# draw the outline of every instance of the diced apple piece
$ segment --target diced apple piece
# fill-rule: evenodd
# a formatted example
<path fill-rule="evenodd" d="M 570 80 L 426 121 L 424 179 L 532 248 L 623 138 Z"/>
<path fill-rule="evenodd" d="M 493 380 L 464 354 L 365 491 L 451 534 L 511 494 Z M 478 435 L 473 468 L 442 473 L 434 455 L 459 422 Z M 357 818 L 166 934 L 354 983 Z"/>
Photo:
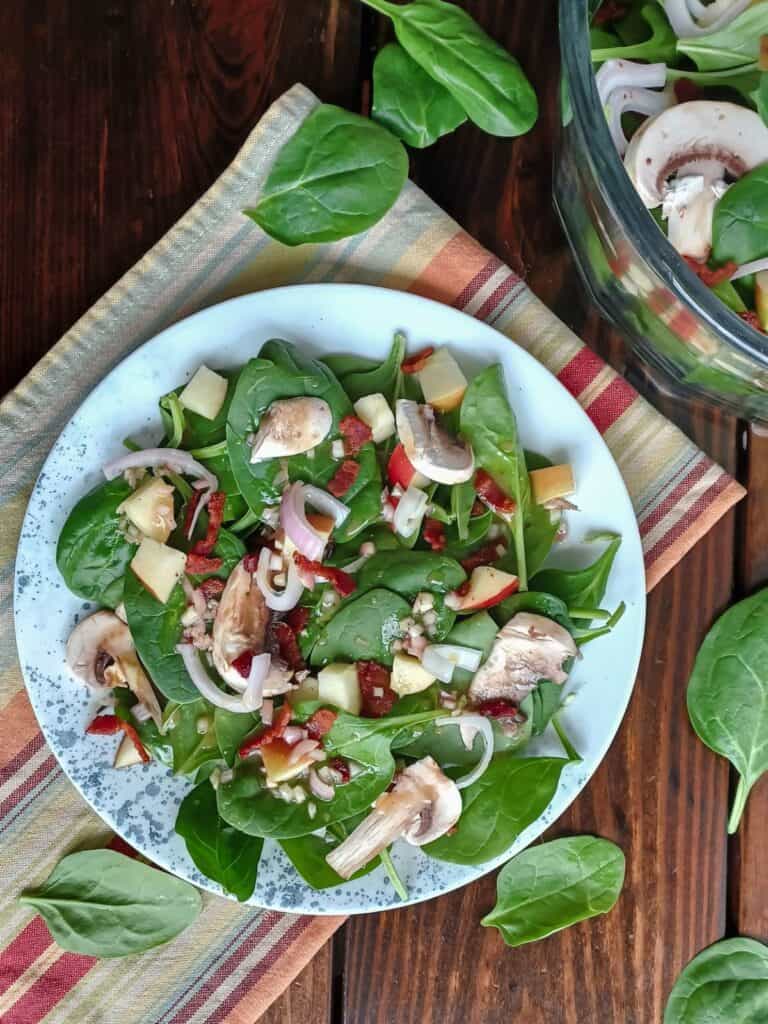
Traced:
<path fill-rule="evenodd" d="M 768 270 L 761 270 L 756 275 L 755 287 L 756 307 L 757 314 L 761 326 L 764 331 L 768 331 Z"/>
<path fill-rule="evenodd" d="M 119 769 L 132 767 L 143 762 L 137 748 L 130 738 L 126 735 L 122 739 L 114 757 L 113 767 Z"/>
<path fill-rule="evenodd" d="M 440 348 L 429 358 L 417 375 L 426 402 L 440 411 L 445 412 L 451 411 L 460 404 L 467 387 L 467 380 L 457 362 L 446 348 Z"/>
<path fill-rule="evenodd" d="M 544 504 L 555 499 L 567 497 L 575 492 L 575 484 L 572 468 L 568 463 L 530 471 L 529 475 L 533 497 L 536 504 Z"/>
<path fill-rule="evenodd" d="M 161 543 L 165 543 L 176 525 L 174 516 L 173 487 L 160 478 L 150 478 L 144 482 L 127 498 L 117 507 L 117 512 L 125 515 L 129 520 L 143 535 Z"/>
<path fill-rule="evenodd" d="M 287 699 L 291 705 L 295 705 L 303 701 L 315 701 L 319 700 L 319 686 L 318 679 L 309 675 L 303 681 L 298 688 L 288 692 Z"/>
<path fill-rule="evenodd" d="M 375 393 L 363 397 L 354 403 L 354 410 L 359 419 L 371 429 L 374 443 L 380 443 L 389 438 L 395 433 L 395 421 L 393 412 L 383 394 Z"/>
<path fill-rule="evenodd" d="M 519 589 L 519 577 L 490 566 L 480 566 L 473 570 L 466 593 L 460 594 L 454 592 L 447 597 L 446 604 L 454 610 L 464 612 L 481 610 L 498 604 Z"/>
<path fill-rule="evenodd" d="M 320 700 L 331 704 L 353 715 L 359 716 L 362 704 L 356 665 L 344 663 L 331 663 L 318 673 L 318 695 Z"/>
<path fill-rule="evenodd" d="M 162 603 L 167 602 L 174 588 L 184 574 L 186 563 L 186 557 L 184 553 L 146 537 L 141 543 L 131 563 L 131 568 L 147 589 Z"/>
<path fill-rule="evenodd" d="M 424 669 L 418 659 L 398 651 L 394 657 L 390 681 L 391 688 L 400 696 L 421 692 L 429 687 L 435 681 L 435 677 Z"/>
<path fill-rule="evenodd" d="M 310 751 L 291 762 L 291 755 L 293 747 L 281 738 L 277 738 L 259 748 L 268 780 L 274 783 L 285 782 L 299 775 L 307 768 L 315 763 Z"/>
<path fill-rule="evenodd" d="M 211 370 L 203 364 L 199 368 L 179 395 L 179 400 L 183 407 L 207 419 L 212 420 L 219 414 L 226 398 L 228 383 L 225 378 Z"/>

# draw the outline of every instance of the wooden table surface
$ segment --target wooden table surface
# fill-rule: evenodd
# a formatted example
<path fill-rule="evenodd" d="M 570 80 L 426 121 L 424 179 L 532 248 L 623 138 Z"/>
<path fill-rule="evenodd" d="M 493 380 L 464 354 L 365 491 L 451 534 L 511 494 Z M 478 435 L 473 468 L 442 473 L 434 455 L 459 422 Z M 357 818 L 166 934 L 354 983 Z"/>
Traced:
<path fill-rule="evenodd" d="M 607 757 L 586 790 L 548 833 L 589 832 L 617 841 L 627 855 L 627 882 L 613 913 L 514 952 L 478 922 L 494 901 L 493 875 L 459 892 L 416 907 L 350 920 L 265 1015 L 267 1024 L 402 1024 L 524 1021 L 528 1024 L 656 1024 L 678 970 L 700 949 L 724 935 L 747 934 L 768 939 L 768 879 L 761 847 L 768 815 L 768 780 L 755 787 L 738 837 L 725 837 L 731 779 L 728 766 L 696 740 L 685 714 L 684 690 L 699 642 L 715 615 L 768 576 L 767 442 L 725 414 L 688 406 L 659 394 L 586 302 L 550 202 L 550 175 L 559 71 L 555 0 L 465 0 L 465 5 L 489 31 L 519 57 L 539 90 L 543 112 L 535 132 L 515 142 L 492 139 L 469 125 L 412 160 L 412 177 L 470 232 L 526 278 L 536 293 L 638 385 L 710 454 L 750 486 L 750 497 L 711 531 L 650 596 L 645 651 L 632 704 Z M 353 0 L 5 0 L 0 6 L 0 252 L 0 335 L 3 390 L 11 386 L 100 295 L 151 246 L 221 172 L 270 101 L 299 78 L 325 100 L 366 111 L 373 48 L 384 36 L 381 21 Z"/>

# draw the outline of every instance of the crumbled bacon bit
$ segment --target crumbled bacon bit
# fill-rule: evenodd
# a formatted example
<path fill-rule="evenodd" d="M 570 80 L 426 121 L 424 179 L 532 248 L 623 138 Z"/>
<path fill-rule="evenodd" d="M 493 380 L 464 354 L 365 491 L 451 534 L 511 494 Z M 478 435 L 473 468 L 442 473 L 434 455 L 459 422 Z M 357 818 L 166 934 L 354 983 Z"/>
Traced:
<path fill-rule="evenodd" d="M 613 23 L 625 17 L 628 12 L 628 8 L 617 0 L 606 0 L 593 17 L 593 26 L 600 26 Z"/>
<path fill-rule="evenodd" d="M 469 574 L 477 567 L 491 564 L 499 559 L 499 544 L 496 540 L 487 543 L 477 550 L 461 560 L 461 564 L 465 571 Z"/>
<path fill-rule="evenodd" d="M 293 632 L 297 634 L 303 631 L 306 627 L 310 618 L 310 613 L 309 608 L 298 606 L 287 613 L 285 620 Z"/>
<path fill-rule="evenodd" d="M 764 329 L 756 312 L 751 310 L 747 310 L 738 314 L 740 318 L 752 327 L 762 333 L 766 333 L 765 329 Z"/>
<path fill-rule="evenodd" d="M 246 571 L 254 574 L 258 570 L 259 555 L 259 551 L 251 553 L 247 553 L 244 557 L 242 561 L 243 566 Z"/>
<path fill-rule="evenodd" d="M 339 774 L 341 777 L 342 784 L 349 782 L 351 778 L 351 773 L 348 762 L 344 758 L 337 756 L 328 761 L 328 767 Z"/>
<path fill-rule="evenodd" d="M 349 596 L 356 588 L 357 584 L 351 575 L 335 567 L 325 566 L 319 562 L 310 560 L 298 552 L 294 552 L 293 557 L 295 563 L 300 570 L 328 580 L 339 595 L 343 597 Z"/>
<path fill-rule="evenodd" d="M 249 677 L 252 665 L 254 654 L 252 651 L 245 651 L 231 662 L 232 666 L 245 680 Z"/>
<path fill-rule="evenodd" d="M 479 469 L 475 475 L 474 483 L 475 489 L 481 499 L 498 513 L 507 515 L 515 512 L 517 506 L 515 500 L 508 496 L 485 470 Z"/>
<path fill-rule="evenodd" d="M 337 713 L 329 709 L 321 708 L 314 712 L 307 721 L 305 727 L 310 738 L 315 740 L 319 740 L 331 730 L 337 717 Z"/>
<path fill-rule="evenodd" d="M 702 98 L 702 92 L 699 86 L 690 79 L 686 78 L 677 79 L 673 84 L 673 90 L 676 101 L 680 103 L 698 100 Z"/>
<path fill-rule="evenodd" d="M 275 624 L 273 629 L 281 657 L 293 671 L 303 671 L 306 666 L 299 647 L 295 633 L 287 621 L 283 620 Z"/>
<path fill-rule="evenodd" d="M 187 554 L 186 565 L 186 573 L 193 575 L 199 575 L 213 573 L 221 569 L 224 561 L 219 557 L 210 557 L 192 552 Z"/>
<path fill-rule="evenodd" d="M 201 490 L 194 490 L 186 503 L 185 515 L 183 527 L 184 536 L 188 537 L 194 520 L 195 514 L 203 493 Z"/>
<path fill-rule="evenodd" d="M 208 518 L 207 532 L 205 538 L 195 543 L 191 552 L 198 555 L 210 555 L 215 547 L 222 524 L 226 497 L 224 492 L 218 491 L 211 494 L 206 507 Z"/>
<path fill-rule="evenodd" d="M 485 701 L 481 703 L 474 708 L 475 712 L 489 718 L 502 719 L 511 719 L 517 722 L 524 722 L 526 719 L 525 713 L 521 711 L 516 703 L 497 698 Z"/>
<path fill-rule="evenodd" d="M 362 717 L 380 718 L 387 714 L 392 708 L 397 699 L 397 694 L 390 688 L 390 674 L 386 667 L 374 661 L 358 661 L 356 665 L 358 682 L 362 699 Z M 382 695 L 376 695 L 375 690 L 380 690 Z"/>
<path fill-rule="evenodd" d="M 713 287 L 730 279 L 739 267 L 735 262 L 731 261 L 716 269 L 711 269 L 706 262 L 697 260 L 688 256 L 684 256 L 683 258 L 691 270 L 701 279 L 703 283 L 709 287 Z"/>
<path fill-rule="evenodd" d="M 239 757 L 244 758 L 262 746 L 267 745 L 277 739 L 282 737 L 290 721 L 292 712 L 290 705 L 284 704 L 277 713 L 272 724 L 260 733 L 246 740 L 239 749 Z"/>
<path fill-rule="evenodd" d="M 207 600 L 217 597 L 222 593 L 225 587 L 225 581 L 220 578 L 214 577 L 210 577 L 202 582 L 198 588 L 205 598 Z"/>
<path fill-rule="evenodd" d="M 371 428 L 356 416 L 348 415 L 341 419 L 339 426 L 344 442 L 344 454 L 350 456 L 358 454 L 364 445 L 373 439 Z"/>
<path fill-rule="evenodd" d="M 401 372 L 407 375 L 412 375 L 421 371 L 427 361 L 433 354 L 435 350 L 433 346 L 428 346 L 412 356 L 408 358 L 401 363 Z"/>
<path fill-rule="evenodd" d="M 352 459 L 345 459 L 341 464 L 332 478 L 326 486 L 326 489 L 333 495 L 338 498 L 346 494 L 356 480 L 360 470 L 360 465 Z"/>
<path fill-rule="evenodd" d="M 440 521 L 433 519 L 427 519 L 423 531 L 423 539 L 431 547 L 433 551 L 441 551 L 445 549 L 447 543 L 444 526 Z"/>

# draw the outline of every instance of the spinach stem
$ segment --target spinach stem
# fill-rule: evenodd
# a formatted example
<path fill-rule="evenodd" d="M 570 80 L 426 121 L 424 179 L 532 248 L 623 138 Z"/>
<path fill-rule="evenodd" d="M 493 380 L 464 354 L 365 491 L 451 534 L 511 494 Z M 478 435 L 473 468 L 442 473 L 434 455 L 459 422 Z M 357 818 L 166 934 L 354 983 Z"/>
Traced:
<path fill-rule="evenodd" d="M 240 518 L 228 527 L 233 532 L 237 533 L 256 526 L 260 521 L 258 516 L 250 509 Z"/>
<path fill-rule="evenodd" d="M 200 459 L 211 459 L 227 453 L 227 444 L 225 440 L 218 443 L 195 449 L 191 449 L 189 453 L 193 458 Z"/>
<path fill-rule="evenodd" d="M 179 475 L 171 471 L 165 473 L 179 492 L 184 500 L 188 500 L 192 494 L 192 487 Z"/>
<path fill-rule="evenodd" d="M 161 400 L 161 404 L 170 415 L 172 422 L 173 430 L 167 442 L 167 447 L 174 448 L 178 448 L 181 444 L 185 425 L 183 409 L 177 395 L 171 393 Z"/>
<path fill-rule="evenodd" d="M 513 528 L 518 577 L 519 581 L 519 590 L 524 591 L 528 590 L 528 584 L 526 558 L 523 517 L 519 509 L 514 518 L 514 526 Z"/>
<path fill-rule="evenodd" d="M 383 849 L 380 854 L 380 859 L 392 883 L 394 889 L 401 900 L 405 900 L 409 897 L 407 890 L 399 876 L 391 858 L 389 849 Z"/>
<path fill-rule="evenodd" d="M 592 609 L 580 607 L 568 608 L 568 614 L 571 619 L 606 621 L 611 619 L 611 613 L 606 610 L 600 609 Z"/>
<path fill-rule="evenodd" d="M 558 714 L 552 717 L 552 724 L 565 751 L 570 761 L 581 761 L 581 757 L 572 744 L 559 720 Z"/>
<path fill-rule="evenodd" d="M 727 830 L 729 834 L 734 834 L 738 829 L 740 822 L 751 787 L 747 782 L 744 776 L 740 776 L 738 785 L 735 794 L 732 808 Z"/>
<path fill-rule="evenodd" d="M 132 452 L 136 452 L 142 450 L 140 445 L 134 441 L 130 437 L 126 437 L 128 438 L 123 439 L 123 446 L 127 449 Z"/>

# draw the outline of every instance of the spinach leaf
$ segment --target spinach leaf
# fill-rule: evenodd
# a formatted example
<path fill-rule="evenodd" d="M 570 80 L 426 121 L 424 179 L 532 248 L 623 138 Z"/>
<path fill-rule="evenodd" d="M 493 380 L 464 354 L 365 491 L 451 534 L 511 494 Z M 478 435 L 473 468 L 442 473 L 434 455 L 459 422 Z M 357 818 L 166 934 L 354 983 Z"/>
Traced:
<path fill-rule="evenodd" d="M 764 71 L 759 75 L 759 80 L 754 91 L 752 92 L 751 97 L 764 122 L 768 125 L 768 72 Z"/>
<path fill-rule="evenodd" d="M 684 38 L 677 41 L 677 51 L 690 58 L 701 71 L 711 71 L 721 69 L 731 69 L 758 60 L 760 52 L 760 40 L 766 29 L 766 13 L 762 1 L 753 4 L 732 21 L 716 32 L 690 38 Z"/>
<path fill-rule="evenodd" d="M 256 714 L 235 713 L 221 708 L 216 708 L 214 714 L 215 734 L 220 754 L 230 768 L 234 764 L 239 748 L 248 735 L 258 727 L 261 723 L 260 715 Z"/>
<path fill-rule="evenodd" d="M 345 392 L 353 402 L 364 396 L 380 392 L 393 405 L 400 374 L 400 367 L 405 355 L 406 339 L 404 333 L 397 331 L 394 336 L 393 342 L 387 357 L 381 364 L 374 363 L 370 366 L 355 365 L 355 356 L 347 365 L 347 369 L 337 375 Z M 332 361 L 333 356 L 323 360 L 333 370 Z"/>
<path fill-rule="evenodd" d="M 538 105 L 535 93 L 519 64 L 511 55 L 485 33 L 467 12 L 454 4 L 436 0 L 419 0 L 400 6 L 384 0 L 364 0 L 368 5 L 391 19 L 398 42 L 425 72 L 448 91 L 476 125 L 490 134 L 506 137 L 514 137 L 528 132 L 538 119 Z"/>
<path fill-rule="evenodd" d="M 670 994 L 662 1024 L 758 1024 L 768 1018 L 768 947 L 752 939 L 738 937 L 717 942 L 700 953 L 687 965 L 678 978 Z"/>
<path fill-rule="evenodd" d="M 240 370 L 216 370 L 219 375 L 226 378 L 228 383 L 224 403 L 214 419 L 209 419 L 186 408 L 182 410 L 183 418 L 183 432 L 179 447 L 186 449 L 198 449 L 217 444 L 225 439 L 226 424 L 230 405 L 235 391 Z M 172 396 L 178 397 L 184 389 L 185 384 L 180 386 L 160 399 L 160 413 L 166 435 L 170 437 L 174 429 L 173 419 L 168 408 L 168 399 Z"/>
<path fill-rule="evenodd" d="M 311 653 L 310 662 L 313 667 L 321 666 L 337 660 L 349 662 L 360 660 L 373 660 L 387 666 L 392 666 L 393 658 L 390 648 L 392 641 L 402 635 L 400 621 L 411 614 L 411 605 L 397 594 L 385 589 L 374 589 L 343 605 L 333 617 L 323 625 Z"/>
<path fill-rule="evenodd" d="M 346 494 L 343 501 L 350 508 L 350 512 L 342 525 L 334 529 L 334 540 L 339 543 L 345 543 L 354 538 L 359 538 L 360 534 L 378 522 L 381 518 L 381 501 L 382 485 L 374 463 L 371 467 L 371 471 L 375 471 L 375 477 L 370 481 L 350 499 Z"/>
<path fill-rule="evenodd" d="M 264 840 L 236 830 L 218 817 L 216 793 L 209 781 L 203 781 L 187 794 L 180 806 L 175 825 L 175 831 L 184 839 L 188 853 L 198 869 L 208 878 L 218 883 L 240 901 L 248 900 L 253 893 Z"/>
<path fill-rule="evenodd" d="M 731 186 L 715 205 L 713 224 L 713 257 L 718 263 L 732 261 L 744 264 L 768 255 L 768 165 L 761 165 L 746 174 Z"/>
<path fill-rule="evenodd" d="M 80 500 L 71 511 L 62 529 L 58 542 L 56 555 L 57 565 L 69 589 L 78 596 L 90 601 L 113 608 L 122 600 L 123 580 L 126 570 L 138 546 L 128 541 L 121 530 L 116 508 L 132 493 L 132 488 L 120 477 L 100 485 Z"/>
<path fill-rule="evenodd" d="M 481 611 L 470 616 L 459 620 L 447 636 L 446 643 L 469 647 L 483 652 L 483 662 L 487 659 L 493 646 L 498 630 L 498 626 L 487 612 Z M 462 690 L 468 687 L 475 673 L 456 667 L 454 671 L 452 681 L 452 688 Z"/>
<path fill-rule="evenodd" d="M 472 481 L 466 481 L 451 488 L 451 511 L 456 524 L 456 529 L 459 541 L 466 542 L 469 536 L 469 527 L 471 512 L 476 496 Z"/>
<path fill-rule="evenodd" d="M 564 601 L 554 595 L 537 591 L 528 591 L 515 594 L 503 601 L 492 610 L 492 614 L 499 624 L 503 625 L 519 612 L 530 612 L 544 616 L 557 622 L 572 633 L 575 627 L 569 616 L 567 606 Z"/>
<path fill-rule="evenodd" d="M 459 587 L 467 578 L 465 571 L 457 561 L 440 553 L 431 551 L 413 551 L 402 549 L 375 554 L 367 560 L 357 575 L 358 588 L 363 591 L 379 587 L 385 587 L 412 600 L 421 590 L 444 594 Z"/>
<path fill-rule="evenodd" d="M 597 47 L 593 46 L 591 53 L 592 61 L 598 63 L 612 59 L 672 63 L 677 55 L 678 40 L 663 10 L 655 2 L 642 6 L 640 13 L 651 30 L 651 36 L 646 40 L 630 45 L 612 45 L 608 38 L 598 40 L 607 44 Z"/>
<path fill-rule="evenodd" d="M 520 444 L 515 416 L 507 398 L 501 365 L 495 364 L 484 370 L 471 381 L 463 398 L 460 416 L 461 432 L 473 447 L 477 465 L 488 473 L 505 493 L 516 501 L 517 507 L 513 523 L 516 561 L 521 590 L 528 589 L 524 529 L 531 505 L 530 483 L 523 450 Z"/>
<path fill-rule="evenodd" d="M 395 202 L 407 177 L 408 159 L 403 144 L 384 128 L 365 118 L 332 105 L 322 104 L 314 109 L 280 151 L 271 169 L 256 208 L 244 211 L 268 234 L 287 245 L 297 245 L 309 242 L 331 242 L 362 232 L 377 222 Z"/>
<path fill-rule="evenodd" d="M 190 925 L 200 914 L 202 900 L 197 890 L 188 883 L 139 861 L 109 850 L 94 850 L 70 854 L 60 861 L 41 888 L 23 893 L 19 901 L 32 907 L 43 916 L 57 944 L 64 950 L 100 958 L 114 958 L 142 952 L 169 941 Z"/>
<path fill-rule="evenodd" d="M 214 707 L 197 695 L 199 699 L 189 703 L 177 704 L 172 702 L 167 705 L 164 712 L 164 723 L 173 754 L 173 769 L 175 774 L 184 775 L 193 775 L 203 764 L 220 759 L 220 754 L 215 726 Z M 206 731 L 200 731 L 203 725 L 207 725 Z"/>
<path fill-rule="evenodd" d="M 714 294 L 729 308 L 738 314 L 746 312 L 748 308 L 739 292 L 731 281 L 726 280 L 710 286 Z"/>
<path fill-rule="evenodd" d="M 502 868 L 497 880 L 497 903 L 481 922 L 483 926 L 497 928 L 508 946 L 514 947 L 539 940 L 581 921 L 610 911 L 616 903 L 624 882 L 625 858 L 620 848 L 611 842 L 589 836 L 575 836 L 555 840 L 532 847 L 517 855 Z"/>
<path fill-rule="evenodd" d="M 484 775 L 473 784 L 462 791 L 463 811 L 454 833 L 442 837 L 424 847 L 425 852 L 437 859 L 460 864 L 481 864 L 503 854 L 523 831 L 543 813 L 555 794 L 562 771 L 569 762 L 565 759 L 548 757 L 522 758 L 510 753 L 495 755 Z"/>
<path fill-rule="evenodd" d="M 360 814 L 347 821 L 337 822 L 328 827 L 324 836 L 312 835 L 282 840 L 280 844 L 294 867 L 304 880 L 316 890 L 320 890 L 346 883 L 330 866 L 324 858 L 349 835 L 366 815 Z M 381 859 L 377 856 L 365 866 L 352 875 L 350 881 L 360 878 L 370 873 L 379 866 Z"/>
<path fill-rule="evenodd" d="M 740 777 L 728 826 L 729 833 L 736 832 L 751 787 L 768 769 L 768 649 L 765 642 L 768 629 L 768 588 L 726 610 L 709 631 L 698 653 L 687 691 L 688 715 L 698 736 L 708 747 L 731 761 Z"/>
<path fill-rule="evenodd" d="M 355 372 L 364 373 L 376 369 L 379 365 L 376 360 L 361 356 L 346 353 L 321 357 L 324 363 L 343 384 L 344 375 Z"/>
<path fill-rule="evenodd" d="M 568 607 L 589 609 L 599 607 L 605 592 L 610 572 L 621 542 L 620 536 L 613 536 L 603 553 L 592 565 L 579 570 L 545 569 L 536 574 L 530 583 L 534 590 L 553 595 L 561 599 Z"/>
<path fill-rule="evenodd" d="M 731 89 L 741 94 L 744 102 L 759 109 L 759 98 L 755 93 L 760 87 L 760 74 L 758 62 L 754 62 L 737 67 L 714 71 L 692 71 L 688 68 L 682 69 L 668 68 L 667 81 L 686 80 L 702 88 L 720 89 Z"/>
<path fill-rule="evenodd" d="M 140 723 L 134 718 L 131 709 L 139 702 L 134 694 L 126 687 L 116 687 L 113 691 L 115 702 L 115 712 L 116 716 L 129 723 L 135 728 L 144 747 L 160 763 L 169 767 L 173 766 L 173 752 L 168 736 L 161 734 L 152 718 Z"/>
<path fill-rule="evenodd" d="M 426 148 L 467 120 L 465 111 L 446 89 L 431 77 L 397 43 L 390 43 L 378 53 L 373 66 L 373 100 L 371 116 L 404 142 L 415 148 Z"/>
<path fill-rule="evenodd" d="M 563 687 L 547 679 L 541 679 L 530 695 L 531 705 L 530 719 L 531 723 L 531 732 L 533 736 L 538 736 L 543 734 L 553 717 L 559 710 L 562 704 L 563 696 Z"/>

